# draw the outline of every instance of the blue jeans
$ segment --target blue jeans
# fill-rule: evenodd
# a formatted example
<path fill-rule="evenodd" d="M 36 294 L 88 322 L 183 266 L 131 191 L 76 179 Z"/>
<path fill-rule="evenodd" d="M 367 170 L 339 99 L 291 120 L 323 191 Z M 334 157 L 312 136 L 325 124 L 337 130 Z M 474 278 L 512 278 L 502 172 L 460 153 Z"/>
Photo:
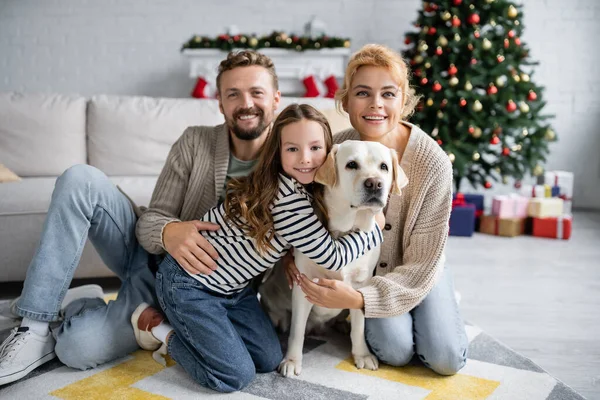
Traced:
<path fill-rule="evenodd" d="M 126 355 L 138 348 L 130 322 L 130 318 L 136 306 L 143 302 L 155 305 L 154 278 L 148 267 L 148 253 L 138 244 L 135 234 L 136 217 L 129 201 L 101 171 L 88 165 L 78 165 L 68 169 L 57 179 L 39 245 L 28 269 L 21 297 L 17 305 L 18 315 L 40 321 L 58 321 L 62 301 L 78 265 L 84 245 L 89 238 L 104 262 L 122 281 L 117 300 L 107 303 L 101 298 L 77 300 L 67 306 L 62 323 L 53 333 L 56 339 L 55 353 L 63 363 L 73 368 L 87 369 Z"/>
<path fill-rule="evenodd" d="M 220 392 L 231 392 L 240 390 L 249 384 L 254 378 L 256 373 L 270 372 L 276 369 L 283 357 L 279 341 L 271 321 L 262 309 L 254 291 L 249 287 L 234 295 L 222 295 L 211 291 L 186 273 L 171 256 L 167 256 L 160 265 L 156 278 L 156 291 L 159 302 L 175 332 L 169 337 L 168 352 L 178 364 L 182 366 L 193 379 L 201 385 Z"/>
<path fill-rule="evenodd" d="M 365 334 L 367 342 L 373 353 L 378 359 L 387 364 L 395 366 L 402 366 L 407 364 L 412 358 L 415 352 L 423 363 L 437 373 L 443 375 L 452 375 L 458 372 L 466 363 L 468 343 L 464 325 L 455 299 L 453 281 L 449 269 L 445 268 L 440 279 L 431 291 L 419 305 L 409 312 L 398 316 L 386 318 L 367 318 L 365 324 Z"/>

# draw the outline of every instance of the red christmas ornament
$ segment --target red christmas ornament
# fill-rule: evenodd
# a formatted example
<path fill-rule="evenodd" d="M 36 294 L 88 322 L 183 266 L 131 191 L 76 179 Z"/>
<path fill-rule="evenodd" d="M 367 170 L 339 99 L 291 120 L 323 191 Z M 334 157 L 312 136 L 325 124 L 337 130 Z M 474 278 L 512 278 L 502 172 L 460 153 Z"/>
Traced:
<path fill-rule="evenodd" d="M 476 38 L 480 38 L 480 33 L 479 31 L 475 31 L 474 33 L 474 37 Z"/>
<path fill-rule="evenodd" d="M 522 185 L 521 181 L 517 181 L 514 183 L 514 187 L 518 189 L 520 189 Z"/>
<path fill-rule="evenodd" d="M 472 134 L 475 132 L 475 128 L 473 126 L 469 126 L 468 131 L 471 135 Z"/>
<path fill-rule="evenodd" d="M 521 44 L 521 42 L 520 37 L 519 39 L 518 37 L 514 39 L 515 44 L 518 46 L 522 45 Z"/>
<path fill-rule="evenodd" d="M 490 141 L 490 142 L 492 145 L 496 145 L 500 143 L 500 139 L 496 136 L 494 135 Z"/>
<path fill-rule="evenodd" d="M 478 14 L 474 13 L 474 14 L 469 15 L 468 19 L 468 23 L 472 25 L 478 24 L 480 21 L 480 17 Z"/>
<path fill-rule="evenodd" d="M 453 76 L 454 74 L 455 76 L 458 71 L 457 68 L 453 65 L 455 64 L 451 64 L 448 70 L 448 74 Z"/>
<path fill-rule="evenodd" d="M 438 145 L 442 145 L 442 143 L 443 143 L 441 139 L 438 139 L 437 141 Z"/>
<path fill-rule="evenodd" d="M 477 60 L 474 58 L 472 58 L 470 63 L 473 65 L 477 64 Z"/>
<path fill-rule="evenodd" d="M 497 58 L 498 63 L 500 63 L 504 61 L 505 59 L 506 58 L 502 55 L 498 55 Z"/>
<path fill-rule="evenodd" d="M 237 42 L 240 40 L 240 36 L 239 35 L 235 35 L 233 38 L 234 41 Z"/>
<path fill-rule="evenodd" d="M 532 90 L 530 90 L 527 98 L 530 101 L 535 101 L 537 98 L 537 94 Z"/>
<path fill-rule="evenodd" d="M 438 46 L 436 49 L 435 54 L 439 56 L 442 55 L 443 51 L 441 47 Z"/>
<path fill-rule="evenodd" d="M 430 35 L 434 35 L 436 32 L 437 31 L 435 27 L 430 27 L 428 31 L 429 36 Z"/>
<path fill-rule="evenodd" d="M 459 102 L 459 104 L 462 108 L 463 107 L 467 105 L 467 101 L 463 98 L 461 98 Z"/>
<path fill-rule="evenodd" d="M 459 27 L 461 25 L 461 21 L 458 17 L 454 16 L 452 19 L 452 26 L 455 27 Z"/>
<path fill-rule="evenodd" d="M 411 43 L 411 39 L 408 37 L 406 37 L 404 42 L 407 46 L 408 45 Z"/>
<path fill-rule="evenodd" d="M 455 6 L 459 6 L 462 2 L 462 0 L 453 0 L 453 5 Z"/>
<path fill-rule="evenodd" d="M 447 99 L 443 99 L 440 104 L 440 108 L 444 108 L 447 105 L 448 101 Z"/>
<path fill-rule="evenodd" d="M 442 89 L 442 85 L 438 82 L 437 81 L 433 84 L 432 89 L 435 93 L 436 92 L 440 91 Z"/>
<path fill-rule="evenodd" d="M 504 42 L 504 48 L 507 49 L 508 49 L 510 45 L 509 40 L 505 38 L 503 44 Z"/>
<path fill-rule="evenodd" d="M 515 32 L 514 30 L 510 30 L 507 35 L 508 35 L 509 38 L 513 38 L 515 36 Z"/>
<path fill-rule="evenodd" d="M 498 91 L 497 87 L 495 85 L 491 84 L 490 84 L 487 90 L 488 95 L 493 95 L 497 93 Z"/>
<path fill-rule="evenodd" d="M 510 154 L 510 149 L 508 147 L 504 147 L 506 148 L 503 148 L 502 153 L 502 155 L 507 156 Z"/>
<path fill-rule="evenodd" d="M 512 112 L 516 111 L 517 107 L 516 103 L 514 101 L 510 100 L 507 102 L 506 109 L 508 112 Z"/>
<path fill-rule="evenodd" d="M 488 181 L 487 180 L 484 184 L 484 188 L 486 189 L 490 189 L 492 186 L 492 184 Z"/>
<path fill-rule="evenodd" d="M 413 74 L 418 77 L 421 75 L 422 71 L 419 67 L 418 69 L 415 70 Z"/>
<path fill-rule="evenodd" d="M 420 82 L 421 82 L 421 85 L 426 85 L 428 83 L 428 79 L 425 77 L 423 77 Z"/>

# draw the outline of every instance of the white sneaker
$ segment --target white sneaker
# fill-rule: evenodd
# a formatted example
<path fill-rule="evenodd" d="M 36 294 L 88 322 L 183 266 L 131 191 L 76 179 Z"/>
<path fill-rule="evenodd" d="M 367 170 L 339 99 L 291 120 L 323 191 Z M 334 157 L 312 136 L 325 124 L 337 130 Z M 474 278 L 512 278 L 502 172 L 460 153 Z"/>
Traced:
<path fill-rule="evenodd" d="M 160 348 L 163 343 L 152 334 L 151 329 L 159 325 L 164 319 L 164 315 L 146 303 L 141 303 L 134 311 L 131 317 L 131 322 L 137 343 L 142 349 L 154 351 Z"/>
<path fill-rule="evenodd" d="M 12 330 L 10 335 L 0 346 L 0 386 L 13 382 L 25 376 L 38 367 L 56 357 L 54 350 L 55 344 L 55 340 L 50 332 L 45 336 L 38 335 L 26 327 L 19 327 Z"/>
<path fill-rule="evenodd" d="M 98 285 L 92 284 L 87 285 L 83 285 L 75 288 L 68 289 L 61 305 L 61 312 L 65 309 L 67 305 L 74 301 L 78 299 L 85 298 L 104 298 L 104 293 L 102 288 Z M 21 318 L 18 314 L 16 309 L 17 303 L 20 297 L 18 297 L 12 301 L 10 305 L 10 313 L 16 318 Z"/>

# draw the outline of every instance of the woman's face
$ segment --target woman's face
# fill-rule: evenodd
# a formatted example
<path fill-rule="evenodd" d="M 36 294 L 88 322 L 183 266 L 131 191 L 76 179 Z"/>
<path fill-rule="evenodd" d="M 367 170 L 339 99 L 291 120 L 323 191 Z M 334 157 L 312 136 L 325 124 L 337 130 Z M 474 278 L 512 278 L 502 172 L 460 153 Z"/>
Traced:
<path fill-rule="evenodd" d="M 352 79 L 345 109 L 348 113 L 352 125 L 361 135 L 375 139 L 380 137 L 398 128 L 401 116 L 403 98 L 401 87 L 394 79 L 391 73 L 385 67 L 363 66 L 358 69 Z"/>

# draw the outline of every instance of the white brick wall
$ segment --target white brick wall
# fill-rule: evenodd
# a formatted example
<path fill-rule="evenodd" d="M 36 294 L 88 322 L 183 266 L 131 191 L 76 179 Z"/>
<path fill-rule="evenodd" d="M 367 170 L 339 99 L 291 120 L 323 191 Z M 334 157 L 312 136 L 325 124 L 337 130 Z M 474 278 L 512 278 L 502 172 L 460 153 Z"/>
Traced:
<path fill-rule="evenodd" d="M 179 52 L 180 45 L 194 33 L 214 35 L 223 32 L 228 25 L 236 24 L 242 32 L 267 33 L 274 29 L 301 32 L 305 23 L 314 14 L 328 25 L 328 34 L 352 37 L 354 50 L 368 42 L 380 42 L 399 49 L 403 46 L 404 32 L 409 29 L 422 3 L 417 0 L 266 0 L 262 1 L 230 0 L 221 2 L 185 0 L 0 0 L 0 90 L 68 92 L 88 95 L 99 93 L 178 97 L 188 96 L 193 82 L 188 78 L 187 63 Z M 556 115 L 554 125 L 561 140 L 553 145 L 548 167 L 573 170 L 576 175 L 575 206 L 600 208 L 600 98 L 599 55 L 595 43 L 600 34 L 600 3 L 595 0 L 573 0 L 568 7 L 562 0 L 527 0 L 524 11 L 526 32 L 522 40 L 530 46 L 533 59 L 540 61 L 533 79 L 546 88 L 547 111 Z M 509 190 L 498 186 L 497 191 Z"/>

